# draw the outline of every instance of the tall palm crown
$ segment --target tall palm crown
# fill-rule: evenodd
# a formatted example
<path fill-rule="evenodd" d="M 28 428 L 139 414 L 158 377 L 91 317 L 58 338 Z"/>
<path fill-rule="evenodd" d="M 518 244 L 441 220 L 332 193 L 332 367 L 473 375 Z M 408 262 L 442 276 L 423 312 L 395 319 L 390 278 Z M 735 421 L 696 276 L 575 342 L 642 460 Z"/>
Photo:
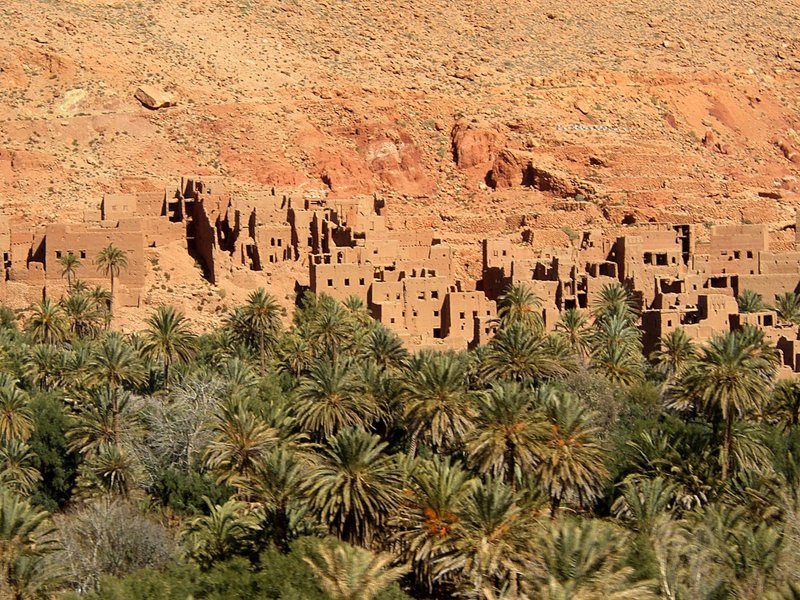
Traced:
<path fill-rule="evenodd" d="M 498 379 L 507 379 L 519 381 L 528 380 L 544 380 L 566 376 L 577 368 L 575 356 L 569 346 L 561 339 L 552 335 L 548 336 L 542 335 L 518 322 L 514 322 L 507 327 L 500 329 L 488 345 L 482 358 L 482 363 L 479 368 L 480 376 L 487 380 Z"/>
<path fill-rule="evenodd" d="M 394 523 L 397 528 L 396 538 L 406 559 L 414 565 L 414 571 L 428 588 L 432 588 L 436 563 L 453 550 L 454 541 L 464 503 L 472 492 L 477 482 L 461 464 L 448 457 L 443 458 L 435 455 L 432 460 L 424 461 L 412 471 L 410 482 L 411 493 L 401 506 L 399 514 Z"/>
<path fill-rule="evenodd" d="M 27 393 L 18 387 L 15 380 L 0 374 L 0 439 L 6 443 L 15 440 L 25 441 L 29 438 L 33 430 L 33 416 L 29 408 L 29 399 Z"/>
<path fill-rule="evenodd" d="M 218 475 L 218 481 L 228 483 L 246 492 L 251 478 L 263 464 L 268 451 L 279 442 L 279 432 L 259 418 L 241 402 L 236 402 L 229 405 L 222 405 L 209 426 L 214 437 L 206 448 L 205 465 Z"/>
<path fill-rule="evenodd" d="M 513 598 L 517 590 L 521 576 L 530 569 L 528 548 L 533 532 L 533 523 L 531 513 L 523 509 L 516 494 L 508 486 L 497 480 L 489 479 L 478 483 L 464 503 L 459 515 L 459 522 L 455 530 L 454 551 L 440 561 L 436 576 L 440 578 L 452 573 L 460 573 L 465 581 L 461 591 L 468 597 L 478 597 L 487 589 L 491 590 L 510 589 Z"/>
<path fill-rule="evenodd" d="M 562 312 L 559 317 L 559 321 L 555 325 L 555 329 L 556 333 L 564 338 L 574 353 L 581 358 L 585 357 L 588 352 L 589 345 L 588 336 L 588 321 L 585 315 L 579 310 L 575 308 L 569 308 Z"/>
<path fill-rule="evenodd" d="M 94 300 L 84 294 L 79 294 L 73 293 L 61 299 L 61 305 L 68 320 L 70 330 L 74 336 L 79 337 L 87 336 L 92 337 L 96 335 L 99 331 L 102 315 Z"/>
<path fill-rule="evenodd" d="M 272 295 L 267 293 L 263 288 L 258 288 L 249 295 L 247 303 L 243 306 L 238 308 L 228 317 L 228 324 L 237 340 L 258 351 L 262 373 L 266 368 L 266 359 L 272 351 L 281 328 L 281 318 L 285 312 Z"/>
<path fill-rule="evenodd" d="M 669 377 L 676 375 L 682 367 L 695 358 L 696 354 L 696 348 L 694 342 L 688 336 L 683 328 L 679 328 L 661 337 L 659 348 L 653 352 L 652 358 L 658 367 Z"/>
<path fill-rule="evenodd" d="M 347 542 L 368 547 L 376 535 L 398 508 L 401 500 L 402 479 L 401 472 L 394 458 L 383 453 L 387 445 L 377 437 L 357 428 L 345 430 L 330 439 L 311 471 L 304 487 L 312 506 L 323 523 L 327 524 L 331 531 Z"/>
<path fill-rule="evenodd" d="M 478 414 L 475 427 L 468 438 L 467 449 L 470 460 L 481 474 L 489 473 L 503 479 L 514 488 L 516 467 L 526 471 L 532 470 L 538 463 L 543 450 L 542 445 L 548 434 L 548 425 L 542 412 L 538 410 L 533 401 L 533 392 L 529 387 L 516 382 L 496 382 L 478 401 Z"/>
<path fill-rule="evenodd" d="M 70 250 L 66 255 L 62 255 L 59 261 L 60 265 L 62 268 L 62 277 L 67 277 L 68 287 L 71 291 L 72 287 L 73 281 L 75 277 L 77 269 L 81 266 L 81 262 Z"/>
<path fill-rule="evenodd" d="M 511 284 L 498 299 L 498 322 L 501 329 L 516 323 L 528 329 L 540 331 L 543 326 L 541 311 L 541 301 L 531 289 L 523 283 Z"/>
<path fill-rule="evenodd" d="M 723 480 L 727 478 L 734 443 L 733 432 L 734 422 L 750 412 L 759 410 L 768 397 L 770 381 L 777 370 L 778 362 L 776 352 L 764 343 L 763 331 L 745 328 L 736 332 L 730 332 L 715 337 L 699 351 L 697 359 L 687 366 L 677 383 L 673 386 L 672 391 L 676 404 L 688 402 L 706 415 L 709 420 L 722 423 L 724 432 L 720 453 Z"/>
<path fill-rule="evenodd" d="M 548 434 L 542 446 L 541 459 L 534 472 L 535 477 L 550 499 L 552 510 L 555 511 L 564 500 L 573 501 L 582 507 L 593 503 L 599 496 L 608 472 L 604 463 L 606 454 L 600 442 L 598 428 L 591 424 L 591 415 L 575 396 L 546 388 L 538 390 L 540 404 L 545 412 L 549 423 Z"/>
<path fill-rule="evenodd" d="M 776 295 L 775 300 L 775 307 L 779 317 L 785 322 L 793 324 L 800 324 L 800 296 L 792 292 L 787 292 L 783 294 Z"/>
<path fill-rule="evenodd" d="M 740 313 L 751 313 L 766 310 L 769 308 L 764 301 L 762 296 L 753 290 L 745 289 L 736 298 Z"/>
<path fill-rule="evenodd" d="M 44 298 L 41 302 L 33 304 L 29 309 L 30 315 L 26 321 L 25 328 L 28 331 L 35 342 L 46 343 L 50 344 L 62 341 L 66 338 L 67 332 L 67 323 L 61 308 L 57 303 L 53 303 L 49 298 Z"/>
<path fill-rule="evenodd" d="M 349 345 L 354 333 L 354 322 L 350 313 L 336 300 L 323 294 L 318 300 L 314 314 L 307 326 L 307 333 L 318 355 L 325 355 L 334 358 Z"/>
<path fill-rule="evenodd" d="M 435 450 L 440 451 L 459 444 L 471 427 L 475 409 L 474 399 L 467 386 L 467 366 L 462 357 L 452 353 L 432 353 L 422 352 L 411 361 L 401 381 L 400 398 L 403 403 L 405 417 L 412 435 L 410 453 L 415 454 L 418 438 L 427 443 Z"/>
<path fill-rule="evenodd" d="M 347 427 L 360 426 L 367 428 L 375 415 L 377 407 L 366 397 L 364 387 L 356 376 L 354 365 L 350 360 L 339 358 L 333 361 L 322 359 L 313 363 L 307 375 L 301 377 L 296 391 L 297 403 L 295 409 L 301 429 L 315 436 L 317 440 L 322 440 Z"/>
<path fill-rule="evenodd" d="M 123 250 L 111 244 L 99 252 L 95 260 L 95 264 L 99 267 L 102 272 L 110 277 L 110 312 L 113 316 L 113 302 L 115 290 L 115 279 L 120 275 L 121 271 L 128 268 L 128 262 L 127 253 Z"/>
<path fill-rule="evenodd" d="M 654 600 L 658 597 L 652 591 L 650 582 L 636 582 L 632 567 L 627 565 L 626 559 L 630 549 L 630 536 L 620 529 L 597 519 L 587 520 L 566 519 L 554 524 L 539 537 L 536 547 L 540 550 L 541 563 L 538 569 L 533 570 L 531 578 L 536 597 L 557 598 L 603 598 L 614 600 L 633 598 L 641 600 Z"/>
<path fill-rule="evenodd" d="M 331 547 L 322 542 L 316 548 L 316 553 L 304 558 L 322 587 L 332 600 L 372 600 L 389 585 L 405 573 L 408 569 L 405 565 L 390 567 L 395 558 L 390 554 L 375 555 L 370 551 L 341 544 Z"/>
<path fill-rule="evenodd" d="M 33 597 L 24 593 L 24 583 L 17 578 L 25 566 L 38 568 L 40 578 L 44 576 L 42 563 L 45 557 L 58 549 L 54 528 L 47 513 L 38 509 L 9 491 L 0 489 L 0 598 L 22 598 Z"/>
<path fill-rule="evenodd" d="M 620 315 L 626 319 L 632 324 L 638 319 L 638 311 L 637 304 L 630 292 L 626 287 L 619 283 L 614 283 L 604 284 L 601 288 L 597 299 L 594 304 L 592 310 L 595 320 L 603 320 L 614 314 Z"/>
<path fill-rule="evenodd" d="M 176 312 L 173 307 L 159 307 L 147 321 L 147 329 L 144 335 L 143 346 L 144 353 L 149 357 L 163 360 L 165 384 L 169 385 L 169 368 L 175 362 L 188 362 L 193 355 L 196 345 L 196 336 L 189 330 L 187 321 L 184 315 Z"/>
<path fill-rule="evenodd" d="M 145 375 L 144 368 L 139 358 L 128 343 L 118 334 L 109 334 L 95 350 L 89 361 L 88 368 L 90 375 L 90 383 L 96 385 L 104 385 L 111 390 L 115 390 L 124 384 L 136 385 L 144 381 Z"/>

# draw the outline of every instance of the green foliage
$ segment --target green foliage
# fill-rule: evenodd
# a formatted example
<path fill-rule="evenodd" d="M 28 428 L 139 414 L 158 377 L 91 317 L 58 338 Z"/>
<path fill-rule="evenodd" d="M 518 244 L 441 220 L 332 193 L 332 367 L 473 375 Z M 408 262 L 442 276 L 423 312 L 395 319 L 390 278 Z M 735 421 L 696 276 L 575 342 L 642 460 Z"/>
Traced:
<path fill-rule="evenodd" d="M 70 499 L 75 482 L 79 460 L 78 456 L 70 449 L 67 437 L 70 425 L 67 413 L 62 402 L 51 394 L 37 394 L 31 402 L 30 407 L 33 417 L 33 432 L 28 442 L 36 457 L 35 466 L 43 477 L 32 493 L 33 501 L 51 511 L 64 507 Z"/>
<path fill-rule="evenodd" d="M 194 598 L 381 599 L 430 598 L 758 598 L 792 594 L 800 543 L 800 393 L 796 380 L 776 381 L 777 355 L 762 331 L 749 326 L 698 344 L 679 329 L 666 336 L 648 363 L 642 354 L 641 301 L 620 284 L 604 285 L 591 309 L 564 310 L 549 334 L 538 299 L 524 283 L 508 287 L 499 302 L 497 335 L 487 344 L 469 352 L 424 350 L 410 354 L 396 335 L 371 320 L 361 299 L 306 295 L 287 331 L 276 299 L 259 289 L 215 331 L 195 338 L 181 315 L 166 306 L 153 313 L 144 332 L 130 335 L 108 332 L 111 295 L 72 279 L 67 297 L 33 305 L 20 331 L 10 313 L 0 313 L 0 506 L 7 539 L 0 541 L 2 597 L 38 598 L 56 590 L 82 590 L 81 598 Z M 787 294 L 776 299 L 781 320 L 790 324 L 797 297 Z M 56 512 L 53 521 L 37 505 Z"/>

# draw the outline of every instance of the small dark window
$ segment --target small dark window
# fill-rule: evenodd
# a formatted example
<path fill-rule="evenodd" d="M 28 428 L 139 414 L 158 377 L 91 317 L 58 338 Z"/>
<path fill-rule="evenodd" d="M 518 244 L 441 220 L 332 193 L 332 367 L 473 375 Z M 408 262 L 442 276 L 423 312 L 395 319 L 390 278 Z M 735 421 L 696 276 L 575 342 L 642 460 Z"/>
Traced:
<path fill-rule="evenodd" d="M 462 319 L 466 319 L 465 312 L 460 312 L 459 314 L 459 318 Z"/>
<path fill-rule="evenodd" d="M 390 319 L 390 323 L 394 324 L 395 322 L 395 318 L 393 317 L 391 318 Z"/>
<path fill-rule="evenodd" d="M 439 295 L 438 291 L 434 290 L 432 291 L 431 292 L 431 298 L 434 299 L 438 299 L 439 297 Z"/>
<path fill-rule="evenodd" d="M 741 252 L 739 251 L 734 251 L 733 256 L 734 254 L 734 259 L 738 259 L 737 260 L 741 258 Z"/>
<path fill-rule="evenodd" d="M 350 285 L 350 281 L 349 278 L 345 278 L 344 280 L 344 284 L 345 286 L 349 286 Z"/>
<path fill-rule="evenodd" d="M 752 251 L 748 251 L 747 250 L 746 255 L 748 259 L 752 259 L 753 257 L 753 253 Z"/>
<path fill-rule="evenodd" d="M 440 312 L 438 310 L 434 310 L 433 313 L 434 317 L 438 317 L 440 316 Z"/>
<path fill-rule="evenodd" d="M 328 279 L 327 282 L 328 287 L 332 287 L 333 285 L 333 279 Z"/>
<path fill-rule="evenodd" d="M 420 291 L 419 293 L 418 291 L 418 299 L 421 300 L 425 300 L 425 293 L 424 291 Z"/>
<path fill-rule="evenodd" d="M 86 250 L 81 250 L 80 253 L 80 257 L 81 259 L 85 259 L 87 255 L 87 254 Z"/>
<path fill-rule="evenodd" d="M 282 246 L 282 239 L 278 238 L 280 239 L 277 239 L 277 246 L 280 247 Z"/>
<path fill-rule="evenodd" d="M 359 278 L 359 285 L 361 286 L 365 285 L 365 279 L 363 278 Z"/>
<path fill-rule="evenodd" d="M 60 251 L 56 251 L 55 254 L 56 258 L 59 259 L 62 257 L 62 252 Z"/>

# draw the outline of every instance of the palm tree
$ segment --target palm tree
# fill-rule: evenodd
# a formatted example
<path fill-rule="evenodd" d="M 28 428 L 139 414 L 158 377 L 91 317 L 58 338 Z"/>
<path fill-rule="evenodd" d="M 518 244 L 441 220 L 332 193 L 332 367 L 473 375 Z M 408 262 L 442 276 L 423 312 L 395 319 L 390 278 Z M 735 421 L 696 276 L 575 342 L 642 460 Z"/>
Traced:
<path fill-rule="evenodd" d="M 751 313 L 766 310 L 769 308 L 764 302 L 762 295 L 752 290 L 746 289 L 741 291 L 737 298 L 736 298 L 740 313 Z"/>
<path fill-rule="evenodd" d="M 123 270 L 128 268 L 128 261 L 126 252 L 110 243 L 109 245 L 99 252 L 95 260 L 96 265 L 100 268 L 105 275 L 110 276 L 110 292 L 109 313 L 113 318 L 113 312 L 115 289 L 115 279 Z"/>
<path fill-rule="evenodd" d="M 789 430 L 797 427 L 800 422 L 800 379 L 795 378 L 782 380 L 776 383 L 770 397 L 765 414 L 769 422 L 777 423 L 782 425 L 784 429 Z"/>
<path fill-rule="evenodd" d="M 129 409 L 129 397 L 128 393 L 116 394 L 107 388 L 100 388 L 93 391 L 87 400 L 83 402 L 78 406 L 73 423 L 68 432 L 70 447 L 84 456 L 93 456 L 104 446 L 114 446 L 121 445 L 123 434 L 130 433 L 133 424 Z M 126 425 L 124 429 L 120 426 L 124 420 Z"/>
<path fill-rule="evenodd" d="M 775 307 L 779 318 L 788 323 L 797 325 L 800 324 L 800 296 L 792 292 L 787 292 L 783 294 L 776 295 L 775 300 Z"/>
<path fill-rule="evenodd" d="M 651 357 L 657 367 L 671 379 L 679 373 L 684 365 L 693 360 L 696 356 L 696 350 L 695 345 L 686 333 L 683 328 L 678 328 L 667 334 L 661 337 L 659 348 L 652 353 Z"/>
<path fill-rule="evenodd" d="M 53 302 L 48 298 L 43 298 L 41 302 L 32 304 L 29 309 L 30 315 L 26 321 L 25 328 L 30 334 L 32 338 L 35 342 L 52 344 L 60 342 L 66 338 L 67 330 L 67 325 L 63 312 L 58 304 Z"/>
<path fill-rule="evenodd" d="M 550 500 L 552 516 L 564 500 L 575 500 L 581 508 L 592 504 L 599 496 L 608 472 L 604 464 L 605 452 L 600 443 L 598 429 L 591 424 L 592 416 L 575 396 L 545 388 L 539 388 L 539 402 L 544 410 L 550 425 L 542 450 L 541 459 L 534 471 L 534 476 Z"/>
<path fill-rule="evenodd" d="M 91 494 L 98 492 L 105 495 L 119 495 L 124 499 L 128 499 L 135 484 L 141 480 L 141 469 L 136 457 L 124 446 L 117 444 L 103 444 L 82 464 L 77 486 Z"/>
<path fill-rule="evenodd" d="M 51 390 L 61 383 L 61 378 L 69 369 L 66 358 L 66 352 L 59 346 L 47 344 L 37 344 L 30 347 L 23 364 L 25 380 L 33 386 L 46 391 Z"/>
<path fill-rule="evenodd" d="M 570 348 L 560 339 L 554 336 L 543 336 L 517 322 L 514 322 L 499 331 L 489 343 L 479 373 L 485 380 L 508 379 L 520 381 L 529 380 L 539 381 L 562 377 L 578 369 L 575 357 Z"/>
<path fill-rule="evenodd" d="M 29 438 L 33 430 L 33 416 L 28 405 L 29 401 L 28 394 L 17 386 L 17 381 L 0 373 L 0 439 L 6 443 L 16 440 L 25 441 Z"/>
<path fill-rule="evenodd" d="M 109 389 L 114 391 L 124 384 L 131 385 L 137 385 L 143 382 L 145 378 L 144 366 L 132 348 L 119 335 L 113 334 L 107 336 L 95 350 L 88 364 L 88 370 L 90 374 L 89 383 L 95 385 L 104 385 Z"/>
<path fill-rule="evenodd" d="M 291 374 L 298 380 L 302 373 L 307 369 L 313 358 L 313 352 L 311 347 L 307 342 L 305 338 L 294 331 L 281 337 L 277 352 L 280 361 L 279 368 Z"/>
<path fill-rule="evenodd" d="M 315 439 L 322 440 L 335 434 L 341 429 L 354 426 L 368 427 L 376 414 L 377 406 L 366 397 L 364 388 L 358 378 L 352 362 L 347 359 L 339 358 L 332 362 L 326 359 L 318 360 L 312 365 L 308 374 L 301 377 L 296 392 L 297 401 L 296 412 L 299 424 L 302 430 L 314 435 Z"/>
<path fill-rule="evenodd" d="M 334 299 L 326 295 L 321 295 L 317 303 L 315 313 L 308 326 L 307 333 L 315 347 L 318 355 L 326 355 L 333 360 L 339 352 L 348 345 L 353 336 L 353 323 L 350 316 L 341 304 Z"/>
<path fill-rule="evenodd" d="M 452 551 L 454 538 L 464 504 L 477 483 L 460 463 L 450 458 L 435 455 L 431 460 L 423 462 L 413 470 L 410 479 L 411 492 L 402 504 L 397 518 L 393 523 L 397 532 L 395 538 L 405 559 L 413 565 L 415 577 L 432 591 L 435 565 Z"/>
<path fill-rule="evenodd" d="M 769 384 L 777 369 L 777 356 L 774 350 L 764 346 L 763 333 L 759 336 L 758 332 L 747 328 L 739 331 L 716 336 L 700 350 L 697 358 L 685 368 L 678 382 L 671 388 L 675 405 L 686 401 L 703 412 L 712 423 L 723 423 L 723 439 L 720 449 L 720 463 L 722 470 L 722 480 L 726 481 L 731 462 L 734 440 L 734 422 L 749 413 L 759 411 L 768 397 Z"/>
<path fill-rule="evenodd" d="M 607 345 L 603 344 L 593 356 L 591 368 L 598 372 L 611 382 L 622 386 L 629 387 L 641 381 L 644 376 L 643 356 L 636 351 L 632 351 L 621 345 Z"/>
<path fill-rule="evenodd" d="M 111 311 L 112 299 L 112 294 L 106 289 L 100 286 L 96 286 L 86 292 L 91 301 L 92 301 L 104 320 L 106 329 L 109 328 L 112 315 Z M 72 293 L 77 293 L 77 283 Z"/>
<path fill-rule="evenodd" d="M 266 360 L 278 338 L 278 334 L 281 328 L 281 319 L 285 312 L 272 295 L 267 293 L 263 288 L 259 288 L 250 294 L 246 304 L 238 308 L 229 316 L 228 323 L 234 334 L 235 338 L 258 351 L 262 374 L 266 371 Z"/>
<path fill-rule="evenodd" d="M 99 326 L 102 315 L 98 309 L 94 300 L 83 294 L 73 293 L 61 299 L 60 305 L 63 309 L 69 323 L 70 330 L 74 336 L 79 337 L 89 336 L 94 337 L 99 331 Z"/>
<path fill-rule="evenodd" d="M 458 446 L 472 425 L 472 419 L 475 414 L 474 399 L 467 386 L 466 377 L 466 364 L 462 357 L 454 353 L 426 353 L 420 354 L 411 361 L 400 383 L 400 399 L 403 404 L 403 412 L 411 434 L 409 454 L 414 455 L 420 437 L 435 450 L 441 451 L 447 448 Z"/>
<path fill-rule="evenodd" d="M 365 344 L 364 352 L 367 358 L 371 359 L 383 369 L 396 368 L 400 368 L 403 361 L 407 359 L 408 355 L 407 351 L 403 346 L 402 340 L 394 332 L 390 331 L 380 324 L 376 324 L 367 337 Z"/>
<path fill-rule="evenodd" d="M 308 475 L 304 488 L 309 497 L 311 505 L 323 523 L 327 525 L 332 533 L 349 543 L 369 547 L 373 540 L 396 510 L 401 502 L 402 479 L 400 470 L 394 458 L 383 453 L 387 445 L 376 435 L 372 435 L 361 429 L 347 429 L 331 437 Z"/>
<path fill-rule="evenodd" d="M 449 575 L 460 574 L 463 582 L 463 592 L 471 597 L 481 597 L 485 589 L 495 591 L 507 588 L 513 594 L 517 593 L 521 578 L 531 567 L 528 550 L 533 531 L 532 513 L 521 506 L 518 496 L 512 492 L 510 487 L 497 480 L 490 479 L 479 482 L 468 497 L 458 515 L 459 521 L 454 530 L 453 550 L 438 562 L 436 577 L 440 579 Z"/>
<path fill-rule="evenodd" d="M 104 385 L 110 396 L 114 421 L 113 425 L 114 431 L 120 431 L 119 418 L 120 412 L 119 391 L 123 384 L 134 385 L 142 383 L 145 379 L 145 372 L 144 367 L 135 352 L 123 340 L 119 335 L 108 335 L 94 352 L 87 366 L 88 377 L 87 382 L 91 385 Z"/>
<path fill-rule="evenodd" d="M 498 299 L 498 320 L 499 328 L 503 329 L 515 324 L 520 324 L 523 328 L 533 331 L 540 332 L 543 328 L 541 309 L 541 301 L 531 289 L 524 283 L 517 283 L 509 286 Z"/>
<path fill-rule="evenodd" d="M 475 421 L 475 427 L 469 435 L 467 443 L 467 452 L 477 471 L 482 474 L 489 474 L 502 478 L 515 490 L 517 467 L 524 472 L 532 470 L 539 462 L 543 450 L 542 445 L 547 437 L 549 428 L 544 416 L 533 403 L 533 393 L 528 387 L 516 382 L 495 382 L 487 392 L 478 398 L 478 415 Z"/>
<path fill-rule="evenodd" d="M 223 404 L 215 415 L 209 427 L 214 437 L 207 447 L 204 460 L 206 467 L 217 473 L 219 483 L 225 483 L 235 486 L 241 491 L 246 489 L 248 484 L 259 469 L 263 467 L 267 452 L 279 442 L 279 432 L 250 411 L 241 401 L 228 404 Z"/>
<path fill-rule="evenodd" d="M 169 368 L 174 361 L 188 362 L 193 355 L 196 343 L 196 336 L 189 331 L 185 315 L 176 312 L 173 307 L 162 307 L 157 309 L 147 321 L 148 328 L 144 335 L 144 340 L 143 348 L 145 355 L 153 359 L 162 359 L 164 366 L 164 383 L 169 386 Z"/>
<path fill-rule="evenodd" d="M 551 599 L 562 598 L 600 598 L 612 600 L 656 600 L 651 581 L 635 581 L 633 570 L 627 563 L 630 539 L 623 531 L 611 524 L 595 519 L 566 519 L 555 523 L 538 538 L 536 547 L 541 559 L 541 567 L 533 572 L 530 578 L 536 597 Z"/>
<path fill-rule="evenodd" d="M 559 320 L 555 325 L 555 330 L 557 334 L 563 337 L 570 347 L 575 355 L 582 359 L 586 357 L 589 350 L 588 327 L 588 321 L 581 311 L 575 308 L 570 308 L 560 313 Z"/>
<path fill-rule="evenodd" d="M 81 262 L 70 250 L 66 255 L 62 255 L 59 259 L 59 262 L 62 268 L 61 276 L 64 277 L 66 276 L 68 281 L 68 289 L 72 291 L 72 282 L 77 270 L 81 266 Z"/>
<path fill-rule="evenodd" d="M 217 562 L 226 560 L 249 549 L 250 541 L 260 529 L 254 516 L 248 512 L 246 503 L 229 500 L 221 505 L 214 505 L 207 499 L 208 515 L 198 517 L 189 522 L 183 533 L 190 557 L 206 572 Z"/>
<path fill-rule="evenodd" d="M 627 288 L 619 283 L 615 282 L 603 285 L 594 304 L 592 311 L 596 321 L 602 321 L 613 315 L 616 315 L 628 321 L 629 324 L 634 324 L 638 318 L 638 310 L 636 302 Z"/>
<path fill-rule="evenodd" d="M 0 485 L 6 488 L 21 494 L 29 494 L 43 477 L 35 465 L 38 458 L 28 445 L 22 441 L 15 439 L 0 444 Z"/>
<path fill-rule="evenodd" d="M 333 547 L 321 541 L 317 546 L 315 553 L 304 559 L 316 577 L 319 584 L 332 600 L 372 600 L 382 591 L 409 570 L 405 565 L 390 567 L 395 558 L 389 554 L 376 555 L 368 550 L 339 543 Z"/>
<path fill-rule="evenodd" d="M 271 525 L 272 540 L 283 553 L 289 552 L 289 544 L 292 513 L 303 512 L 305 507 L 301 502 L 305 500 L 301 490 L 310 464 L 299 452 L 292 450 L 285 444 L 266 452 L 261 461 L 256 465 L 254 473 L 245 483 L 245 492 L 250 501 L 260 505 Z"/>
<path fill-rule="evenodd" d="M 58 549 L 54 528 L 47 513 L 36 508 L 9 491 L 0 489 L 0 598 L 30 598 L 25 587 L 34 588 L 39 584 L 44 584 L 48 574 L 40 570 L 33 576 L 33 580 L 23 581 L 20 576 L 25 572 L 33 574 L 33 566 L 40 566 L 46 557 Z"/>

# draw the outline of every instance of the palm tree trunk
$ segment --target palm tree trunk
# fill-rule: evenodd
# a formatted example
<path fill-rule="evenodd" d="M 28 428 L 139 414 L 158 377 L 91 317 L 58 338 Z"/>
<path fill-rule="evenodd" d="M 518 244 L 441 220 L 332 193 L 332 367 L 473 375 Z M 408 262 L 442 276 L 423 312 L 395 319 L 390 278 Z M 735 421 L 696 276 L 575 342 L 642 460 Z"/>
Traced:
<path fill-rule="evenodd" d="M 109 312 L 112 319 L 113 319 L 114 302 L 115 288 L 115 280 L 114 273 L 112 267 L 110 278 L 110 284 L 111 288 L 110 293 Z"/>
<path fill-rule="evenodd" d="M 170 361 L 167 355 L 165 353 L 164 360 L 164 383 L 166 388 L 169 389 L 169 377 Z"/>
<path fill-rule="evenodd" d="M 510 486 L 512 492 L 516 492 L 516 482 L 515 471 L 516 467 L 515 454 L 515 444 L 511 441 L 506 450 L 506 461 L 507 471 L 506 476 L 507 482 Z"/>
<path fill-rule="evenodd" d="M 409 444 L 409 455 L 412 459 L 415 457 L 418 445 L 418 438 L 422 428 L 422 425 L 419 425 L 414 431 L 411 436 Z"/>
<path fill-rule="evenodd" d="M 727 481 L 730 463 L 731 452 L 733 444 L 732 425 L 733 416 L 731 411 L 729 411 L 725 420 L 725 426 L 724 437 L 721 461 L 722 470 L 721 477 L 724 483 Z"/>

